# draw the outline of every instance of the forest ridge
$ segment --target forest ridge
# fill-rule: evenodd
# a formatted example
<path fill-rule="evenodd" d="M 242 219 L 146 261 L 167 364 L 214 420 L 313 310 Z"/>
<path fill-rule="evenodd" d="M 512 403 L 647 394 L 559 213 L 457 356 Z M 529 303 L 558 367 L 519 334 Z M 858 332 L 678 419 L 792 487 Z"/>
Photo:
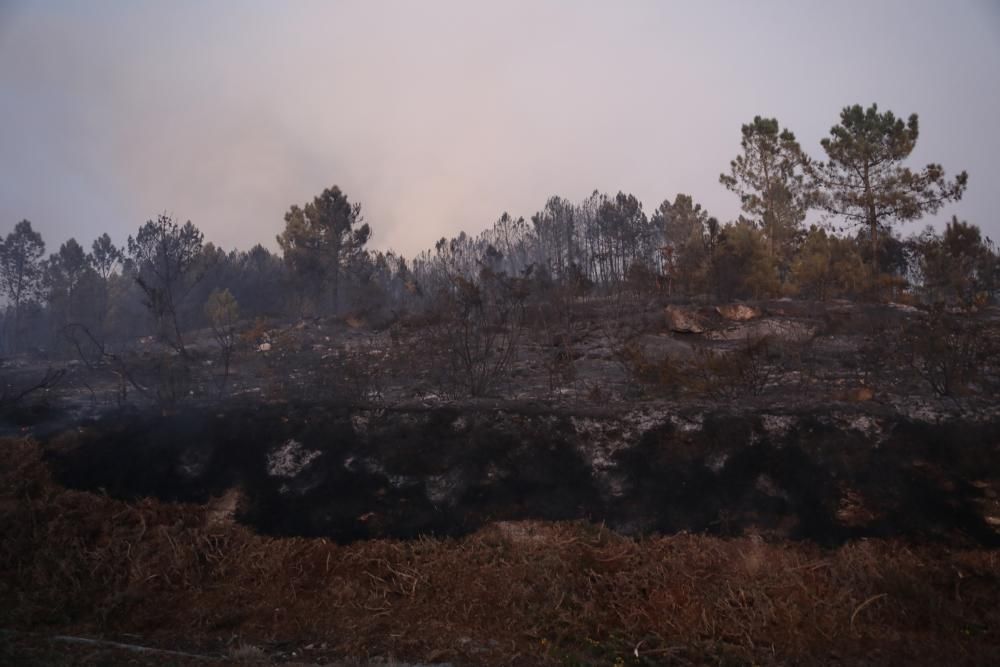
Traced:
<path fill-rule="evenodd" d="M 250 250 L 226 252 L 212 244 L 192 222 L 181 224 L 165 214 L 143 224 L 121 249 L 105 233 L 92 243 L 89 253 L 73 238 L 45 258 L 45 242 L 25 219 L 0 244 L 0 291 L 7 301 L 3 322 L 3 349 L 10 354 L 28 347 L 69 351 L 64 333 L 69 325 L 83 326 L 95 339 L 116 345 L 152 333 L 183 352 L 185 330 L 210 324 L 217 316 L 253 318 L 361 311 L 383 317 L 427 308 L 439 295 L 490 278 L 535 294 L 561 286 L 581 295 L 593 290 L 628 290 L 680 298 L 728 300 L 788 296 L 816 299 L 867 298 L 972 304 L 994 300 L 1000 263 L 996 247 L 975 225 L 953 218 L 941 234 L 930 228 L 904 239 L 899 228 L 961 198 L 969 181 L 964 171 L 949 179 L 938 163 L 916 170 L 905 164 L 919 137 L 918 115 L 903 119 L 874 105 L 845 107 L 822 145 L 826 160 L 813 160 L 777 119 L 757 117 L 742 127 L 740 150 L 719 181 L 741 200 L 742 215 L 723 225 L 686 193 L 664 201 L 648 216 L 635 195 L 594 193 L 579 204 L 554 196 L 528 221 L 505 214 L 483 233 L 440 240 L 413 259 L 365 248 L 373 232 L 360 207 L 335 185 L 303 205 L 291 206 L 279 237 L 280 256 L 258 244 Z M 805 227 L 809 211 L 822 212 L 824 224 Z"/>

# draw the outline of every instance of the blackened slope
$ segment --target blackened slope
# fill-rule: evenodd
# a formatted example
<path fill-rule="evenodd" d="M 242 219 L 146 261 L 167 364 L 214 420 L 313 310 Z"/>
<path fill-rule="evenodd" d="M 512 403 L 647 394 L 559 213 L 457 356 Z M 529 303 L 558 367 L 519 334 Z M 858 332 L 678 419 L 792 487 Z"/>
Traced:
<path fill-rule="evenodd" d="M 497 519 L 597 520 L 628 533 L 693 531 L 728 535 L 749 532 L 835 544 L 856 537 L 899 535 L 996 545 L 997 533 L 984 521 L 982 480 L 1000 482 L 1000 424 L 951 421 L 933 424 L 884 413 L 875 418 L 860 412 L 845 419 L 811 413 L 770 416 L 721 410 L 699 413 L 696 428 L 679 428 L 668 414 L 637 430 L 625 416 L 600 416 L 604 430 L 579 429 L 568 416 L 545 412 L 461 411 L 456 409 L 379 411 L 310 404 L 217 407 L 167 416 L 134 412 L 111 415 L 52 442 L 49 460 L 61 483 L 75 488 L 102 489 L 116 498 L 155 496 L 164 500 L 202 502 L 238 485 L 244 493 L 240 519 L 264 533 L 330 537 L 342 542 L 379 537 L 411 538 L 424 534 L 459 536 Z M 614 439 L 610 461 L 603 469 L 589 453 L 606 446 Z M 274 463 L 289 451 L 284 469 Z"/>

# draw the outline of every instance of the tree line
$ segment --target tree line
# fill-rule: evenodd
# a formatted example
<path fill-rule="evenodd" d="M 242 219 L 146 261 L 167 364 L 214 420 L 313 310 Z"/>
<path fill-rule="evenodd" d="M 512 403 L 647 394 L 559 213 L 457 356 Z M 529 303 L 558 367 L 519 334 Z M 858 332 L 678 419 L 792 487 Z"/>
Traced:
<path fill-rule="evenodd" d="M 360 206 L 335 186 L 286 213 L 275 253 L 259 244 L 247 251 L 226 252 L 212 244 L 192 222 L 180 223 L 165 213 L 144 223 L 121 249 L 104 233 L 87 248 L 70 238 L 46 258 L 43 238 L 25 219 L 0 241 L 0 292 L 6 299 L 1 330 L 6 353 L 38 347 L 53 353 L 80 343 L 71 333 L 83 329 L 95 344 L 121 345 L 140 336 L 153 336 L 185 355 L 187 330 L 208 327 L 225 337 L 225 322 L 238 318 L 274 318 L 364 310 L 386 318 L 427 307 L 442 296 L 456 296 L 479 284 L 544 294 L 557 288 L 578 296 L 620 289 L 678 299 L 756 299 L 780 296 L 808 298 L 883 298 L 972 303 L 995 298 L 1000 268 L 996 246 L 976 226 L 953 218 L 940 234 L 930 228 L 904 239 L 898 228 L 961 198 L 969 181 L 965 171 L 950 179 L 938 163 L 917 170 L 905 165 L 920 134 L 917 114 L 905 120 L 872 107 L 848 106 L 821 144 L 825 159 L 813 160 L 777 119 L 757 117 L 741 128 L 740 149 L 719 181 L 740 199 L 741 215 L 723 224 L 686 193 L 664 200 L 649 215 L 634 194 L 595 192 L 579 203 L 553 196 L 528 220 L 505 213 L 482 233 L 441 239 L 414 258 L 365 248 L 373 235 Z M 819 218 L 807 227 L 810 212 Z"/>

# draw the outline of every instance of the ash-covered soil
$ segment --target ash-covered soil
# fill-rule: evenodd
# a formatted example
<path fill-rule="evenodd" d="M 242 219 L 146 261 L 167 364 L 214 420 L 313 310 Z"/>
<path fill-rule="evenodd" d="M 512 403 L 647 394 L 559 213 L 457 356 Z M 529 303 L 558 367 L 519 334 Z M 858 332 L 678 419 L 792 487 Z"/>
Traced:
<path fill-rule="evenodd" d="M 784 301 L 704 307 L 583 300 L 559 326 L 541 317 L 528 322 L 509 368 L 480 396 L 469 399 L 432 322 L 403 319 L 384 327 L 354 317 L 257 326 L 220 390 L 219 369 L 208 336 L 195 336 L 185 360 L 145 341 L 128 355 L 129 385 L 111 363 L 65 365 L 65 378 L 2 414 L 4 492 L 0 506 L 0 593 L 12 601 L 3 623 L 23 634 L 0 644 L 0 654 L 63 664 L 64 649 L 38 648 L 24 632 L 84 634 L 239 660 L 385 658 L 465 664 L 614 662 L 858 664 L 908 655 L 908 662 L 994 663 L 999 647 L 997 548 L 1000 541 L 1000 422 L 997 308 L 954 314 L 945 327 L 935 314 L 905 306 Z M 9 387 L 30 385 L 53 361 L 5 360 L 4 380 Z"/>
<path fill-rule="evenodd" d="M 938 314 L 906 305 L 778 300 L 750 304 L 674 305 L 655 300 L 595 298 L 575 301 L 564 310 L 543 303 L 529 308 L 512 357 L 478 398 L 495 402 L 526 402 L 573 409 L 614 406 L 630 408 L 664 400 L 701 403 L 781 405 L 821 411 L 831 402 L 891 404 L 905 414 L 939 402 L 932 410 L 958 414 L 996 405 L 1000 384 L 1000 306 Z M 440 321 L 415 314 L 388 322 L 355 317 L 248 323 L 225 382 L 211 331 L 190 332 L 186 359 L 152 339 L 143 339 L 118 351 L 120 366 L 107 360 L 18 357 L 0 360 L 1 381 L 12 394 L 52 369 L 66 371 L 59 383 L 2 415 L 0 428 L 64 424 L 123 405 L 163 408 L 235 398 L 256 402 L 289 401 L 437 406 L 468 403 L 467 378 L 453 363 L 457 355 L 456 341 L 440 334 Z M 754 375 L 727 373 L 749 357 Z M 945 394 L 939 385 L 950 378 Z"/>
<path fill-rule="evenodd" d="M 57 479 L 65 485 L 132 500 L 149 496 L 168 501 L 204 503 L 238 494 L 234 515 L 248 526 L 267 534 L 329 537 L 341 542 L 382 537 L 460 536 L 498 520 L 587 520 L 631 536 L 691 531 L 722 535 L 753 534 L 834 544 L 861 537 L 904 536 L 996 547 L 1000 533 L 1000 418 L 992 413 L 923 420 L 883 406 L 833 405 L 827 412 L 672 405 L 636 410 L 556 410 L 526 406 L 503 409 L 484 406 L 379 409 L 339 408 L 321 404 L 242 405 L 238 403 L 163 415 L 139 411 L 110 414 L 55 438 L 47 451 Z"/>

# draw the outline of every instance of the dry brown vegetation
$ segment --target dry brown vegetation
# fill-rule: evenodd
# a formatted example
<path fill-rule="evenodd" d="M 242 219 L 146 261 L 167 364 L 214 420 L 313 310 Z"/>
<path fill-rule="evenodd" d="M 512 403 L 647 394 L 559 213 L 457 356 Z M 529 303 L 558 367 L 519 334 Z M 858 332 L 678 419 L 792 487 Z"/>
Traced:
<path fill-rule="evenodd" d="M 318 661 L 382 657 L 463 664 L 649 664 L 812 664 L 849 663 L 998 664 L 1000 653 L 1000 561 L 996 550 L 920 546 L 892 540 L 860 540 L 828 551 L 804 542 L 768 542 L 755 537 L 727 539 L 682 534 L 635 541 L 584 523 L 499 523 L 460 540 L 368 541 L 341 547 L 323 539 L 265 538 L 231 522 L 213 506 L 162 504 L 151 499 L 129 504 L 97 494 L 67 490 L 52 482 L 37 444 L 29 439 L 6 439 L 0 466 L 0 620 L 5 628 L 38 634 L 5 636 L 0 642 L 0 661 L 84 664 L 98 649 L 64 644 L 57 652 L 43 637 L 59 634 L 109 638 L 220 657 L 223 663 L 259 658 Z M 105 661 L 189 664 L 184 657 L 104 651 Z"/>

